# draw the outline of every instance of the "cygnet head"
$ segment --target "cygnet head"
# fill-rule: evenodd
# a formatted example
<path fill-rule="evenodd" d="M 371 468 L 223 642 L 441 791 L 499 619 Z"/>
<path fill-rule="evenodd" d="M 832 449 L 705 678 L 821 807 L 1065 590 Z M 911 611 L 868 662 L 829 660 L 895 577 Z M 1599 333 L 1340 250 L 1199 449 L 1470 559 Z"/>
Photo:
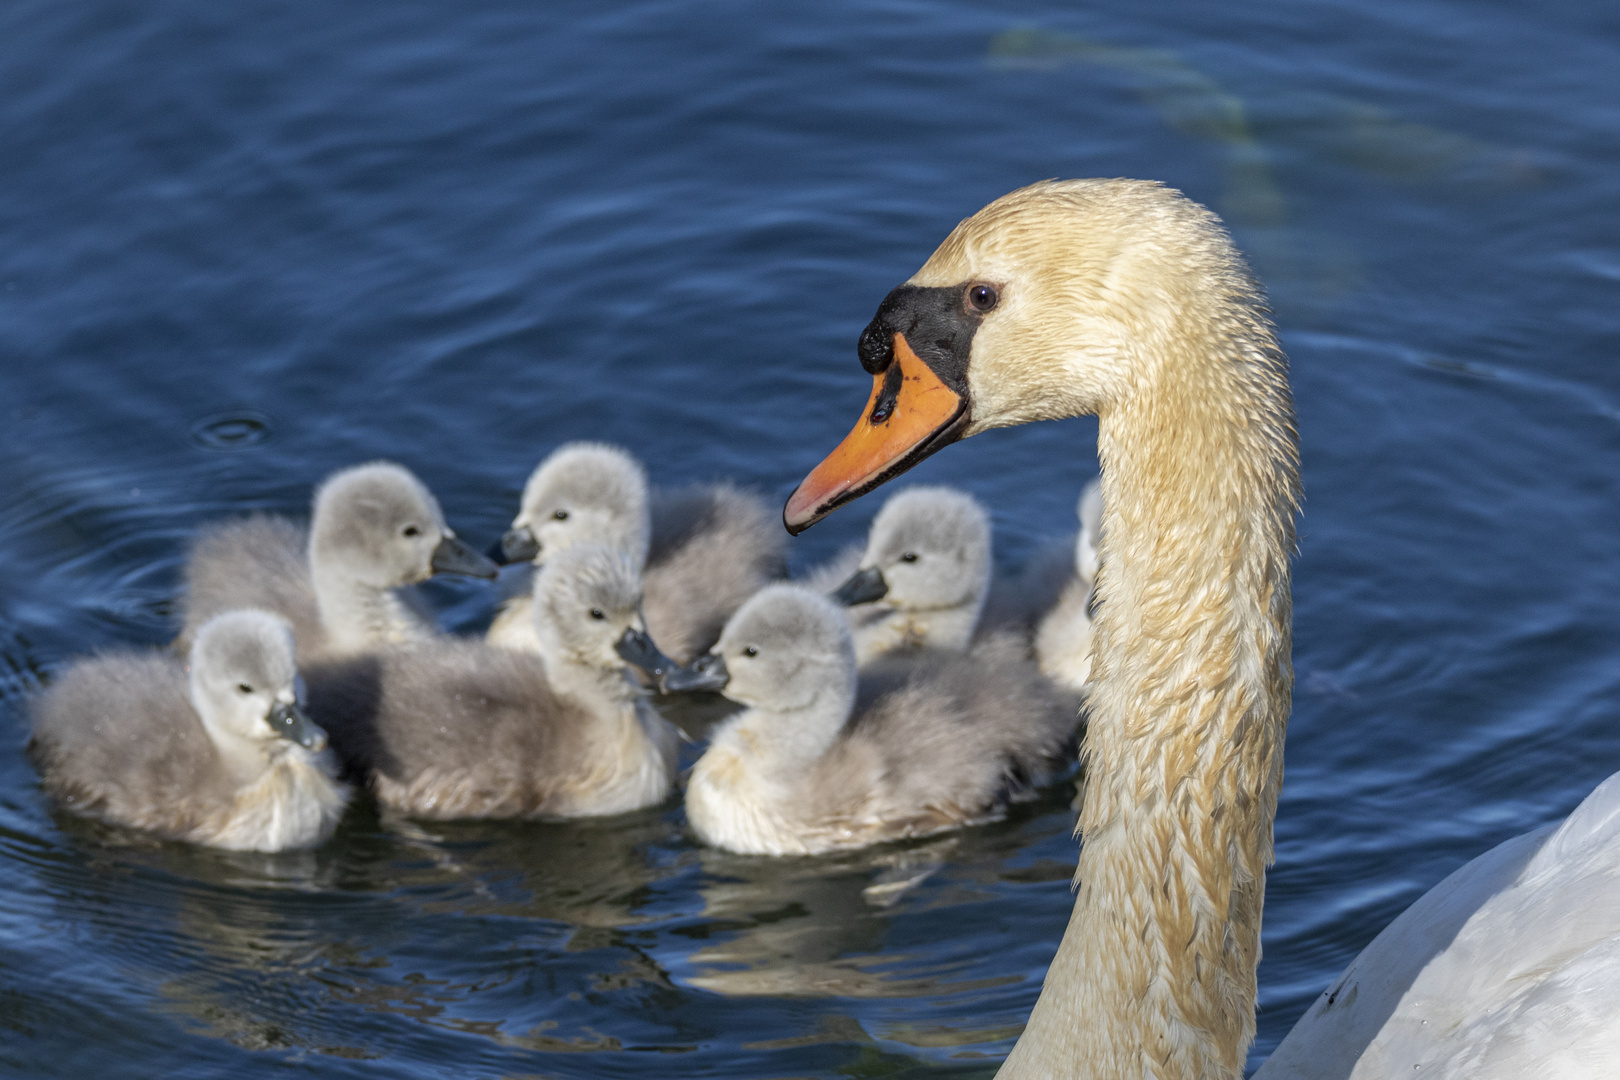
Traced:
<path fill-rule="evenodd" d="M 853 704 L 857 677 L 855 653 L 848 622 L 840 608 L 823 596 L 797 585 L 775 584 L 758 591 L 731 617 L 713 651 L 669 680 L 670 689 L 717 689 L 733 701 L 772 713 L 817 709 L 837 718 L 833 728 L 842 723 Z"/>
<path fill-rule="evenodd" d="M 624 552 L 588 543 L 549 556 L 536 576 L 533 588 L 533 616 L 545 658 L 602 670 L 620 671 L 628 661 L 658 678 L 677 666 L 661 654 L 648 636 L 640 610 L 641 590 L 639 569 Z"/>
<path fill-rule="evenodd" d="M 439 571 L 488 578 L 498 576 L 495 565 L 459 540 L 446 524 L 436 499 L 410 471 L 390 462 L 376 462 L 339 471 L 328 478 L 315 493 L 311 534 L 312 563 L 324 571 L 340 573 L 345 579 L 382 590 L 424 581 Z"/>
<path fill-rule="evenodd" d="M 194 707 L 216 742 L 228 749 L 258 747 L 269 756 L 279 752 L 278 742 L 283 739 L 316 752 L 326 746 L 326 734 L 302 712 L 302 684 L 296 669 L 293 635 L 288 622 L 276 615 L 253 608 L 223 613 L 205 622 L 197 633 L 189 655 L 190 695 Z"/>
<path fill-rule="evenodd" d="M 991 527 L 988 513 L 971 494 L 947 487 L 923 486 L 905 490 L 888 499 L 874 520 L 859 569 L 833 596 L 845 605 L 877 601 L 895 609 L 918 612 L 972 607 L 975 614 L 987 595 L 991 574 Z"/>
<path fill-rule="evenodd" d="M 625 450 L 607 444 L 581 442 L 565 444 L 546 458 L 531 475 L 524 490 L 520 511 L 500 544 L 506 563 L 532 560 L 538 563 L 579 544 L 595 544 L 627 554 L 638 567 L 644 565 L 650 540 L 647 475 L 638 461 Z"/>

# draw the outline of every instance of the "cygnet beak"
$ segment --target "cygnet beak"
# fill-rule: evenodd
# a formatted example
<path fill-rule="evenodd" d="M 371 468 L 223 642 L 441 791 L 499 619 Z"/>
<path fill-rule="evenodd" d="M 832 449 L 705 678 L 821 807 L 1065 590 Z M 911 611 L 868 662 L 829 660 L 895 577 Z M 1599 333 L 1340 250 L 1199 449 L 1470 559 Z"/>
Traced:
<path fill-rule="evenodd" d="M 539 542 L 530 528 L 525 526 L 511 528 L 505 532 L 499 541 L 490 548 L 488 556 L 499 565 L 509 565 L 531 561 L 539 555 L 541 547 Z"/>
<path fill-rule="evenodd" d="M 451 573 L 487 579 L 498 578 L 498 566 L 463 542 L 447 530 L 432 553 L 430 564 L 433 573 Z"/>
<path fill-rule="evenodd" d="M 328 740 L 325 731 L 311 721 L 295 703 L 278 702 L 271 710 L 267 721 L 276 734 L 312 751 L 319 752 L 325 748 Z"/>
<path fill-rule="evenodd" d="M 674 669 L 664 681 L 664 688 L 667 693 L 723 690 L 729 682 L 729 674 L 722 655 L 715 653 L 709 653 L 695 660 L 691 665 Z"/>
<path fill-rule="evenodd" d="M 853 606 L 874 602 L 886 596 L 889 586 L 880 569 L 876 567 L 859 570 L 828 596 L 830 599 L 843 606 Z"/>
<path fill-rule="evenodd" d="M 665 681 L 671 674 L 679 669 L 679 665 L 663 654 L 645 631 L 634 627 L 629 627 L 615 644 L 615 651 L 624 660 L 647 674 L 657 685 L 661 693 L 666 692 Z"/>

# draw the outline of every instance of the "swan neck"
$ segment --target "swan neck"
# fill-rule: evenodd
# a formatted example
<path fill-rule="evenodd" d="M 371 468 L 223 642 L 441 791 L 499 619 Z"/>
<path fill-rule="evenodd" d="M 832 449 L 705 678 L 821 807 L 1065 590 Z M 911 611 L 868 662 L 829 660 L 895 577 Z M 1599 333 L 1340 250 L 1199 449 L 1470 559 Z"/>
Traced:
<path fill-rule="evenodd" d="M 1257 300 L 1239 295 L 1204 311 L 1192 311 L 1154 342 L 1136 368 L 1144 377 L 1127 398 L 1098 413 L 1104 500 L 1086 752 L 1087 786 L 1078 828 L 1082 838 L 1074 913 L 1028 1026 L 1001 1077 L 1240 1078 L 1253 1034 L 1261 910 L 1291 694 L 1289 564 L 1298 494 L 1297 453 L 1285 365 Z"/>

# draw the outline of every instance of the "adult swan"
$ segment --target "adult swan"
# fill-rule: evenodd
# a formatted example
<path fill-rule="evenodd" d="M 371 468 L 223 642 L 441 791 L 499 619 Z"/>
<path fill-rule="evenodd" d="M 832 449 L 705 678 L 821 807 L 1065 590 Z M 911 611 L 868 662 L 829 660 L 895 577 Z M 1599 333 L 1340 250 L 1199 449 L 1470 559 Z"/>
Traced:
<path fill-rule="evenodd" d="M 1105 502 L 1087 749 L 1089 760 L 1074 911 L 1027 1027 L 999 1075 L 1008 1078 L 1240 1078 L 1254 1027 L 1261 910 L 1291 694 L 1289 565 L 1299 493 L 1297 443 L 1285 367 L 1258 288 L 1216 217 L 1177 193 L 1148 182 L 1095 180 L 1038 184 L 1003 197 L 960 224 L 912 279 L 889 294 L 859 340 L 860 362 L 875 380 L 866 410 L 852 432 L 789 498 L 783 520 L 796 533 L 955 440 L 998 426 L 1096 413 Z M 1604 783 L 1565 823 L 1510 841 L 1455 872 L 1385 930 L 1310 1009 L 1260 1073 L 1262 1078 L 1423 1077 L 1612 1077 L 1620 1074 L 1620 775 Z"/>

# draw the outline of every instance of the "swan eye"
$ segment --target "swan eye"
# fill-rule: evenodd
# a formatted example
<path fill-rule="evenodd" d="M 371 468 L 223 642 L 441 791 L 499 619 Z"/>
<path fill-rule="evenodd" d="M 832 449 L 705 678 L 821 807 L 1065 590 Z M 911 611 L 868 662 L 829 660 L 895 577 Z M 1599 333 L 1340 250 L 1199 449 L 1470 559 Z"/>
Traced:
<path fill-rule="evenodd" d="M 418 527 L 414 525 L 408 525 L 402 530 L 402 534 L 407 537 L 414 537 L 419 535 L 420 531 Z"/>
<path fill-rule="evenodd" d="M 999 301 L 999 294 L 995 287 L 987 284 L 980 283 L 969 286 L 966 296 L 968 304 L 973 310 L 981 313 L 990 311 L 996 307 Z"/>
<path fill-rule="evenodd" d="M 557 509 L 552 517 L 559 521 L 566 521 L 569 517 L 569 512 L 564 509 Z"/>
<path fill-rule="evenodd" d="M 755 646 L 749 645 L 743 651 L 744 655 L 751 657 L 757 656 L 759 651 Z"/>
<path fill-rule="evenodd" d="M 605 620 L 605 614 L 603 610 L 599 608 L 592 608 L 590 611 L 591 618 L 595 620 Z"/>
<path fill-rule="evenodd" d="M 920 557 L 918 553 L 909 551 L 901 554 L 901 561 L 907 563 L 914 563 L 918 561 Z"/>
<path fill-rule="evenodd" d="M 238 683 L 237 690 L 242 694 L 247 695 L 253 693 L 253 687 L 246 683 Z"/>

